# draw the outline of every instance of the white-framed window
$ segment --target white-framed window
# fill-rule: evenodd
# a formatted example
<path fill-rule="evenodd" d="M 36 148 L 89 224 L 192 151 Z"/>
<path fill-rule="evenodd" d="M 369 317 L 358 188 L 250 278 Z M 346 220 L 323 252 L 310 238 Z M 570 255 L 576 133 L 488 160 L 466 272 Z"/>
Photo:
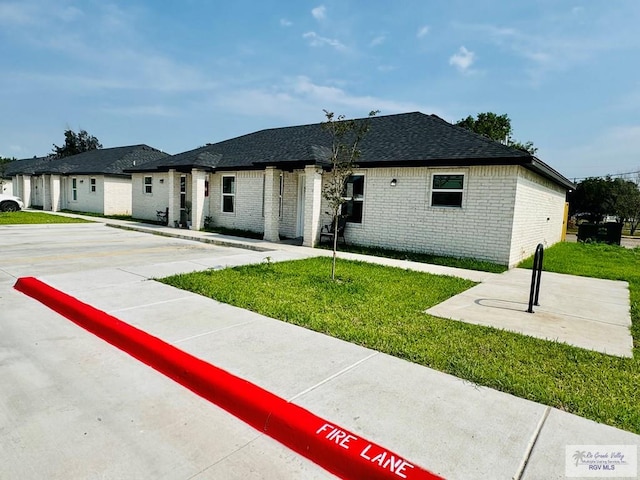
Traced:
<path fill-rule="evenodd" d="M 235 175 L 222 175 L 222 212 L 227 213 L 235 213 Z"/>
<path fill-rule="evenodd" d="M 342 206 L 342 215 L 346 216 L 347 222 L 354 223 L 362 223 L 364 202 L 364 190 L 365 176 L 362 174 L 354 174 L 349 176 L 345 185 L 344 197 L 346 201 Z"/>
<path fill-rule="evenodd" d="M 143 190 L 145 194 L 152 194 L 153 186 L 153 177 L 151 176 L 145 176 L 144 179 L 144 190 Z"/>
<path fill-rule="evenodd" d="M 442 174 L 432 174 L 431 193 L 431 206 L 452 207 L 460 208 L 462 206 L 465 178 L 465 174 L 461 173 L 442 173 Z"/>
<path fill-rule="evenodd" d="M 90 192 L 92 193 L 96 193 L 97 184 L 96 179 L 97 178 L 90 178 Z"/>
<path fill-rule="evenodd" d="M 72 179 L 71 192 L 72 201 L 77 201 L 78 196 L 77 193 L 77 178 L 73 177 Z"/>

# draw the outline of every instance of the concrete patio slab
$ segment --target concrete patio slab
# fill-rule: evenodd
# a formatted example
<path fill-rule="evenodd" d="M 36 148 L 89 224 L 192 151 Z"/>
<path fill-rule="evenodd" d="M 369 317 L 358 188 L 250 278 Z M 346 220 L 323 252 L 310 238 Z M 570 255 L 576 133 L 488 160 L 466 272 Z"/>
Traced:
<path fill-rule="evenodd" d="M 542 273 L 539 307 L 535 305 L 533 314 L 527 313 L 531 278 L 531 270 L 514 269 L 492 278 L 427 310 L 429 314 L 444 318 L 502 329 L 552 341 L 556 341 L 612 355 L 633 357 L 633 339 L 630 332 L 631 320 L 629 308 L 629 290 L 626 282 L 614 281 L 558 274 L 549 272 Z"/>

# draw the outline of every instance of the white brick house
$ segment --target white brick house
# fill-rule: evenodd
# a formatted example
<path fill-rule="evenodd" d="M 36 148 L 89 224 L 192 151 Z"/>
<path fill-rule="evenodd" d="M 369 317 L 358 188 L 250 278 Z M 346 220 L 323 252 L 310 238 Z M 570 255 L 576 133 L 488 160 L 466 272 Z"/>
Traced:
<path fill-rule="evenodd" d="M 362 143 L 358 166 L 348 184 L 346 196 L 350 198 L 343 211 L 348 220 L 345 236 L 348 243 L 403 250 L 482 259 L 511 266 L 533 253 L 537 244 L 551 245 L 561 240 L 564 227 L 566 193 L 574 184 L 529 153 L 511 148 L 450 124 L 436 116 L 417 113 L 373 117 L 369 133 Z M 133 217 L 155 219 L 158 211 L 169 209 L 169 224 L 183 223 L 187 218 L 185 207 L 190 206 L 189 219 L 195 228 L 203 228 L 207 216 L 216 226 L 261 232 L 267 241 L 301 237 L 305 246 L 316 246 L 322 226 L 330 222 L 322 194 L 324 173 L 328 168 L 326 152 L 332 138 L 317 124 L 265 130 L 210 145 L 128 169 L 133 178 Z"/>
<path fill-rule="evenodd" d="M 64 209 L 108 215 L 131 215 L 132 198 L 131 175 L 123 171 L 124 168 L 144 164 L 168 155 L 145 145 L 128 146 L 93 150 L 63 158 L 41 157 L 14 161 L 7 166 L 6 176 L 12 178 L 12 191 L 23 199 L 26 207 L 42 208 L 47 211 L 58 211 Z"/>

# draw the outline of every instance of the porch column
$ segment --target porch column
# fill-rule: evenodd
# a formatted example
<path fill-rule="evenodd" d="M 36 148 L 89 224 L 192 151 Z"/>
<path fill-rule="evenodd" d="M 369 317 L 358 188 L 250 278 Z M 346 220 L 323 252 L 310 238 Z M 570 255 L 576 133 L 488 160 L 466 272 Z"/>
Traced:
<path fill-rule="evenodd" d="M 50 175 L 50 189 L 51 207 L 51 211 L 56 212 L 60 210 L 61 201 L 61 179 L 59 175 Z"/>
<path fill-rule="evenodd" d="M 42 199 L 43 211 L 51 211 L 51 180 L 50 182 L 51 175 L 42 175 L 42 187 L 43 185 Z"/>
<path fill-rule="evenodd" d="M 175 187 L 175 178 L 176 178 L 174 169 L 170 169 L 168 172 L 168 176 L 167 180 L 168 186 L 168 193 L 167 206 L 169 210 L 167 220 L 168 221 L 167 225 L 171 227 L 174 225 L 174 221 L 180 220 L 179 197 L 177 198 L 175 194 L 177 190 Z"/>
<path fill-rule="evenodd" d="M 280 171 L 274 167 L 270 166 L 265 169 L 264 194 L 264 234 L 263 239 L 272 242 L 279 242 L 279 203 Z"/>
<path fill-rule="evenodd" d="M 305 166 L 305 184 L 306 189 L 305 196 L 305 206 L 304 233 L 303 246 L 314 247 L 318 240 L 320 227 L 321 208 L 322 196 L 322 170 L 314 166 Z"/>
<path fill-rule="evenodd" d="M 31 195 L 31 175 L 23 175 L 19 177 L 20 186 L 19 189 L 21 197 L 25 205 L 25 209 L 31 207 L 32 202 Z"/>
<path fill-rule="evenodd" d="M 204 226 L 204 213 L 205 191 L 206 171 L 194 169 L 191 174 L 192 183 L 191 190 L 191 199 L 192 207 L 191 214 L 192 228 L 196 230 L 201 230 Z"/>

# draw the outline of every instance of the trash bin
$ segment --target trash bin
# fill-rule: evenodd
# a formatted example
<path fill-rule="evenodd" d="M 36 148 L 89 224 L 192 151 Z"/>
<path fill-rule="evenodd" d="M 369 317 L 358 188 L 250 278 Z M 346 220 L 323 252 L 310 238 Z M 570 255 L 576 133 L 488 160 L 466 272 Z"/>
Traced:
<path fill-rule="evenodd" d="M 578 241 L 587 242 L 600 242 L 620 245 L 621 241 L 622 228 L 623 224 L 616 222 L 609 222 L 602 224 L 581 223 L 578 227 L 577 237 Z"/>

